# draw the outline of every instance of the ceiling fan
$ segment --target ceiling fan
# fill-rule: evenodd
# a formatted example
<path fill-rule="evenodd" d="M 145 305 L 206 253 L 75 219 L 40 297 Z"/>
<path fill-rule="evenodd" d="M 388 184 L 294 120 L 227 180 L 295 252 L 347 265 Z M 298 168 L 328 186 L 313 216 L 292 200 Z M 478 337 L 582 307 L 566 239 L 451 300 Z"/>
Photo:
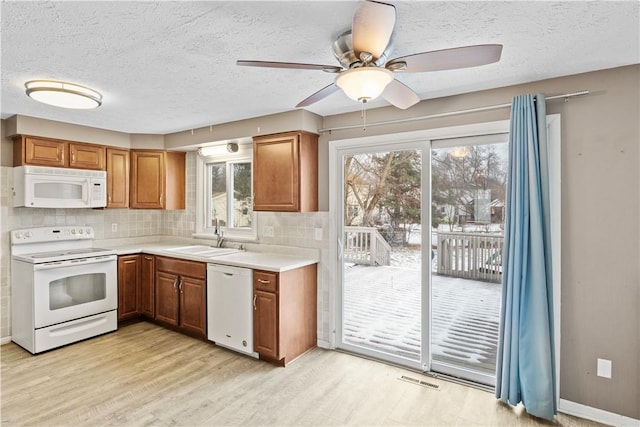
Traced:
<path fill-rule="evenodd" d="M 323 99 L 340 89 L 348 96 L 357 101 L 364 103 L 381 96 L 397 108 L 406 109 L 421 101 L 416 93 L 406 85 L 394 78 L 393 73 L 407 73 L 448 70 L 478 66 L 493 63 L 500 60 L 502 44 L 489 44 L 475 45 L 418 53 L 387 60 L 392 47 L 391 41 L 396 19 L 395 7 L 390 4 L 367 0 L 360 4 L 354 15 L 351 30 L 344 33 L 335 40 L 332 46 L 334 54 L 341 66 L 284 62 L 248 60 L 238 60 L 237 65 L 244 66 L 316 70 L 337 74 L 335 81 L 298 103 L 295 107 L 305 107 Z"/>

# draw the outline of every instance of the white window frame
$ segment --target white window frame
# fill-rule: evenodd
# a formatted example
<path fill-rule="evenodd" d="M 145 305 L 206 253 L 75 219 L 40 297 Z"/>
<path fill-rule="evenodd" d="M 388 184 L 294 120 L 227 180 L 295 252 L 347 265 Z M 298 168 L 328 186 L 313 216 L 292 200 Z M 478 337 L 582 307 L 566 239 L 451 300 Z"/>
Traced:
<path fill-rule="evenodd" d="M 220 146 L 220 150 L 213 149 L 211 154 L 205 155 L 199 152 L 197 155 L 196 168 L 196 229 L 193 236 L 200 238 L 217 238 L 214 228 L 207 223 L 207 218 L 206 211 L 209 201 L 207 195 L 211 193 L 210 188 L 211 183 L 208 174 L 208 164 L 217 163 L 226 163 L 226 179 L 227 187 L 228 207 L 233 206 L 233 194 L 229 191 L 229 187 L 234 178 L 230 176 L 231 166 L 234 163 L 250 163 L 252 172 L 252 186 L 253 184 L 253 161 L 252 148 L 251 144 L 241 144 L 237 153 L 227 153 L 224 145 Z M 257 241 L 257 220 L 255 210 L 252 214 L 252 224 L 251 228 L 235 228 L 228 225 L 219 227 L 226 239 L 242 241 Z M 230 218 L 229 211 L 226 218 Z"/>

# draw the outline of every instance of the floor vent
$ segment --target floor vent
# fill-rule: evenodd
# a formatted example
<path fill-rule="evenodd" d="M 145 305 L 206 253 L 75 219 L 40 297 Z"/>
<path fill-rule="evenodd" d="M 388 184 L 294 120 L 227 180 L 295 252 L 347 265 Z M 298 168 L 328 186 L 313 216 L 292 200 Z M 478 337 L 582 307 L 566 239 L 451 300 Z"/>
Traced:
<path fill-rule="evenodd" d="M 439 385 L 431 383 L 403 375 L 399 378 L 400 380 L 427 388 L 434 390 L 439 391 Z"/>

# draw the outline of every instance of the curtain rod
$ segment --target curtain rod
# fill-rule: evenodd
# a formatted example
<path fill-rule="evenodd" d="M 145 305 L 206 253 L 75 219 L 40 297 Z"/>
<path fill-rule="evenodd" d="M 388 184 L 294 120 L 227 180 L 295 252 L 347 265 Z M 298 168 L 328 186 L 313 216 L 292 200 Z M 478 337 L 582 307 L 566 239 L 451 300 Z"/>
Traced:
<path fill-rule="evenodd" d="M 511 107 L 511 103 L 504 103 L 495 105 L 448 112 L 408 118 L 367 123 L 366 127 L 378 126 L 392 124 L 396 124 L 429 119 L 446 117 L 471 113 L 487 111 Z M 546 97 L 545 100 L 563 99 L 567 100 L 570 98 L 589 94 L 588 90 L 574 92 Z M 330 131 L 353 129 L 362 128 L 361 123 L 356 125 L 351 125 L 338 127 L 318 129 L 319 133 Z"/>

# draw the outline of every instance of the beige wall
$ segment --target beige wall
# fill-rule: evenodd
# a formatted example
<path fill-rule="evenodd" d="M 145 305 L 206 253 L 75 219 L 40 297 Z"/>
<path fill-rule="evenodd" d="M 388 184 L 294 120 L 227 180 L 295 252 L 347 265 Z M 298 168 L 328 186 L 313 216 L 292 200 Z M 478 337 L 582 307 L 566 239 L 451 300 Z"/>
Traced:
<path fill-rule="evenodd" d="M 633 418 L 640 419 L 640 224 L 640 135 L 639 128 L 640 65 L 554 79 L 529 84 L 425 101 L 405 112 L 391 108 L 368 110 L 368 123 L 506 103 L 516 94 L 541 92 L 550 95 L 587 89 L 591 92 L 588 96 L 548 103 L 548 113 L 561 113 L 562 127 L 562 319 L 561 398 Z M 195 188 L 192 173 L 187 176 L 187 207 L 186 211 L 110 210 L 53 210 L 10 207 L 11 153 L 10 142 L 3 136 L 0 152 L 1 249 L 1 337 L 9 336 L 9 231 L 16 228 L 46 225 L 85 223 L 95 225 L 98 237 L 133 237 L 159 234 L 190 236 L 189 224 L 195 219 Z M 334 285 L 327 266 L 329 244 L 326 233 L 322 241 L 313 240 L 313 228 L 328 226 L 329 218 L 326 211 L 314 214 L 260 214 L 259 224 L 274 225 L 278 231 L 275 239 L 262 238 L 265 243 L 306 246 L 321 249 L 321 283 L 319 293 L 319 339 L 329 341 L 329 323 L 334 314 L 331 310 L 330 289 Z M 266 119 L 259 118 L 219 127 L 221 133 L 209 138 L 209 127 L 163 136 L 134 136 L 62 124 L 51 125 L 55 135 L 48 133 L 48 124 L 40 130 L 58 138 L 108 144 L 104 137 L 126 146 L 164 142 L 166 148 L 177 149 L 231 137 L 235 129 L 253 128 Z M 366 135 L 385 134 L 505 119 L 509 119 L 509 109 L 432 120 L 367 128 Z M 320 208 L 328 211 L 328 140 L 363 136 L 362 129 L 321 134 L 319 156 Z M 311 130 L 316 128 L 360 124 L 360 112 L 327 117 L 320 123 L 314 114 L 294 113 L 292 128 Z M 597 357 L 613 360 L 613 379 L 603 379 L 595 375 Z M 28 119 L 21 125 L 34 130 L 47 122 Z M 120 224 L 117 234 L 110 231 L 113 221 Z M 188 165 L 194 166 L 195 154 L 187 156 Z M 1 131 L 12 128 L 3 121 Z M 278 119 L 278 131 L 285 130 Z"/>
<path fill-rule="evenodd" d="M 107 145 L 126 148 L 130 148 L 130 136 L 126 133 L 104 129 L 100 129 L 55 121 L 25 116 L 13 116 L 5 120 L 6 132 L 7 137 L 17 134 L 22 134 L 91 143 Z"/>
<path fill-rule="evenodd" d="M 219 141 L 232 140 L 295 130 L 315 132 L 321 127 L 322 117 L 302 109 L 291 111 L 265 116 L 221 124 L 186 130 L 166 135 L 165 144 L 167 149 L 196 149 L 198 145 Z"/>
<path fill-rule="evenodd" d="M 547 102 L 547 112 L 561 114 L 562 138 L 562 237 L 561 362 L 560 388 L 561 398 L 640 420 L 640 218 L 640 130 L 640 65 L 631 66 L 422 102 L 408 111 L 387 108 L 369 111 L 366 118 L 369 123 L 507 103 L 517 94 L 530 93 L 560 94 L 589 89 L 589 95 L 571 99 L 566 103 L 562 100 Z M 320 139 L 320 207 L 328 209 L 328 140 L 443 127 L 489 121 L 509 119 L 509 108 L 486 112 L 401 124 L 367 128 L 366 133 L 361 129 L 324 133 Z M 359 113 L 325 117 L 323 126 L 327 128 L 357 124 L 361 122 Z M 596 377 L 596 358 L 613 360 L 612 380 Z"/>

